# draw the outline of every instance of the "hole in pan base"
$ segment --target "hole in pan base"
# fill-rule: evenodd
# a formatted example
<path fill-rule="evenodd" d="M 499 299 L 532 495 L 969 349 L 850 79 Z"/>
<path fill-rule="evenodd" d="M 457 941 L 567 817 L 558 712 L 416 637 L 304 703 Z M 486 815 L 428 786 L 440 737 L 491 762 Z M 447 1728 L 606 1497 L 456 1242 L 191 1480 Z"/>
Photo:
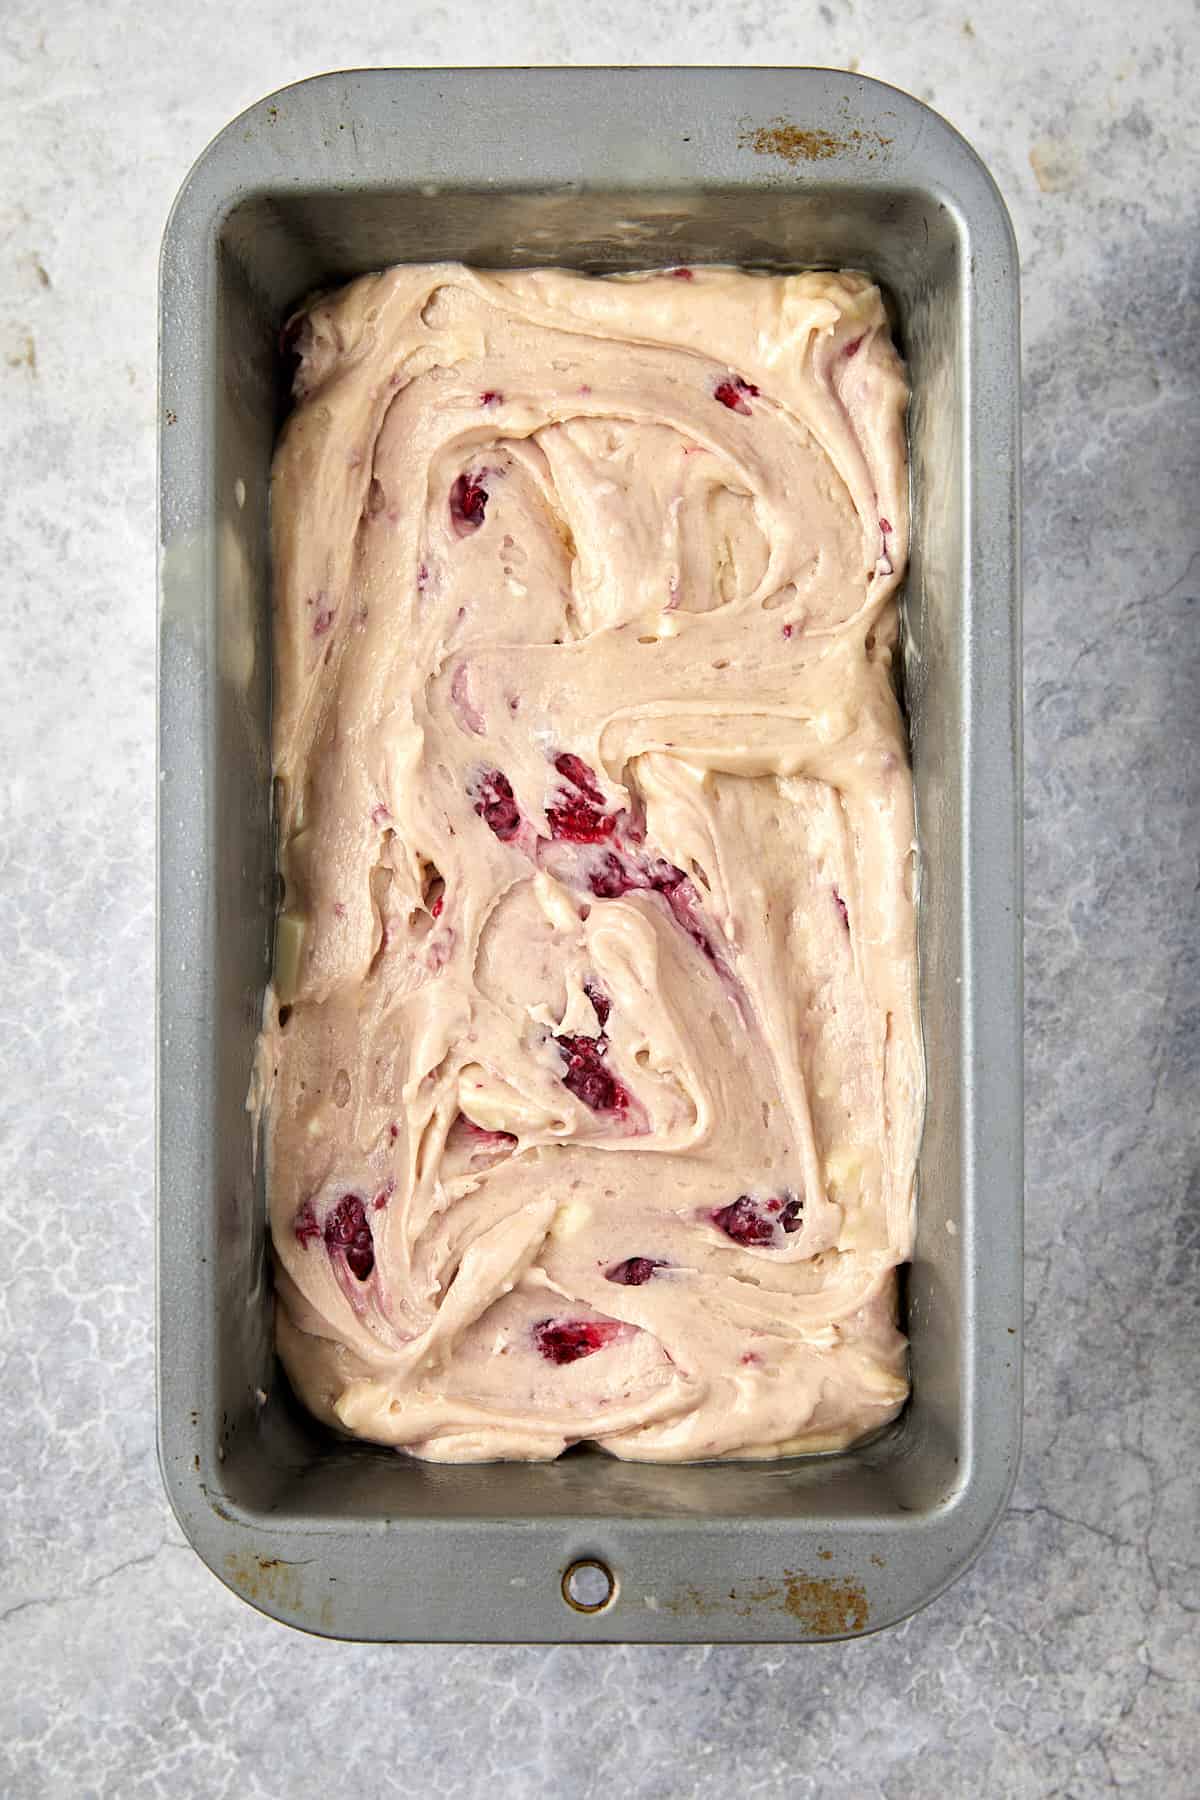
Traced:
<path fill-rule="evenodd" d="M 562 1576 L 561 1588 L 564 1601 L 572 1610 L 586 1614 L 599 1613 L 612 1603 L 617 1591 L 617 1581 L 611 1570 L 601 1561 L 591 1558 L 577 1559 L 567 1567 Z"/>

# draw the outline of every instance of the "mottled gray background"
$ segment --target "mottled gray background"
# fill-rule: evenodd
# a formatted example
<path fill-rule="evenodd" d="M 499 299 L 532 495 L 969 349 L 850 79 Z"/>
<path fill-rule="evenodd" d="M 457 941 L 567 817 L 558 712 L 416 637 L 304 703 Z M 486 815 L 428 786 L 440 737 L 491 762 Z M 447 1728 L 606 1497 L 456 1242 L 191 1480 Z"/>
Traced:
<path fill-rule="evenodd" d="M 6 2 L 0 9 L 0 1171 L 0 1791 L 7 1795 L 327 1796 L 872 1796 L 1197 1795 L 1200 1579 L 1200 1179 L 1198 1165 L 1197 819 L 1200 350 L 1196 282 L 1200 24 L 1189 0 L 1134 7 L 1098 0 L 1089 23 L 1044 0 L 893 4 L 500 0 L 423 6 L 264 0 L 253 6 Z M 390 63 L 674 61 L 837 64 L 889 78 L 945 111 L 990 162 L 1014 213 L 1025 276 L 1028 1111 L 1028 1399 L 1025 1463 L 1009 1517 L 974 1571 L 921 1617 L 870 1641 L 807 1650 L 359 1648 L 307 1639 L 263 1619 L 224 1589 L 184 1545 L 159 1489 L 152 1418 L 152 1045 L 155 263 L 167 207 L 192 158 L 230 116 L 275 86 L 330 67 Z"/>

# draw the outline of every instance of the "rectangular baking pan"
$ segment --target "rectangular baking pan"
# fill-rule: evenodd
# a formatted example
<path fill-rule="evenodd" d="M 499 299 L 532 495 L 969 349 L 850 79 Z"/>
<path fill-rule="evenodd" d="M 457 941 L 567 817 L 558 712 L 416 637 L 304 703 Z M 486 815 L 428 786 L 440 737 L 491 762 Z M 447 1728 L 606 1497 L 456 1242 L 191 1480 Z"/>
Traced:
<path fill-rule="evenodd" d="M 871 80 L 821 69 L 351 71 L 282 89 L 227 126 L 187 177 L 166 229 L 161 263 L 158 1226 L 159 1445 L 166 1486 L 184 1532 L 216 1575 L 268 1614 L 318 1633 L 361 1640 L 794 1641 L 856 1635 L 902 1618 L 937 1594 L 976 1557 L 1003 1509 L 1015 1473 L 1020 1428 L 1021 1172 L 1017 258 L 1004 205 L 979 159 L 943 120 L 912 98 Z M 918 1243 L 903 1295 L 912 1348 L 912 1400 L 898 1422 L 869 1446 L 831 1458 L 687 1467 L 633 1466 L 583 1448 L 550 1465 L 428 1466 L 379 1449 L 335 1441 L 298 1408 L 274 1362 L 265 1203 L 244 1109 L 272 937 L 268 508 L 270 460 L 282 405 L 278 326 L 306 292 L 399 261 L 448 258 L 484 266 L 562 265 L 600 271 L 712 261 L 771 267 L 847 265 L 870 270 L 890 295 L 910 373 L 914 546 L 905 607 L 905 694 L 912 735 L 921 851 L 920 964 L 930 1103 L 920 1167 Z M 564 1604 L 563 1571 L 589 1557 L 611 1570 L 616 1594 L 599 1613 Z"/>

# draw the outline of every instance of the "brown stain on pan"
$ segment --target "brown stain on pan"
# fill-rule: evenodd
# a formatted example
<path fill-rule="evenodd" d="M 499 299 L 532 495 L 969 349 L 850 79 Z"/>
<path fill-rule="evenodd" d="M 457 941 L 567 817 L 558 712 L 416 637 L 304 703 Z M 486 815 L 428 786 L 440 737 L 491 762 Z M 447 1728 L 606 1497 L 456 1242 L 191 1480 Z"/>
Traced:
<path fill-rule="evenodd" d="M 229 1582 L 250 1600 L 274 1600 L 283 1604 L 296 1604 L 300 1598 L 301 1576 L 297 1566 L 277 1558 L 259 1556 L 251 1553 L 230 1553 L 225 1558 L 225 1572 Z"/>
<path fill-rule="evenodd" d="M 775 156 L 792 165 L 831 159 L 848 153 L 857 153 L 871 160 L 893 141 L 876 132 L 850 128 L 837 132 L 821 128 L 806 128 L 780 117 L 763 124 L 746 126 L 739 131 L 738 145 L 762 156 Z"/>
<path fill-rule="evenodd" d="M 786 1593 L 785 1610 L 816 1635 L 827 1636 L 866 1629 L 869 1617 L 869 1607 L 865 1591 L 861 1584 L 848 1577 L 840 1578 L 829 1577 L 813 1578 L 785 1571 Z"/>
<path fill-rule="evenodd" d="M 837 1637 L 864 1631 L 868 1628 L 870 1608 L 864 1586 L 852 1577 L 816 1576 L 785 1569 L 778 1579 L 762 1577 L 740 1588 L 730 1588 L 726 1594 L 707 1592 L 689 1584 L 675 1598 L 662 1602 L 663 1609 L 678 1617 L 693 1616 L 707 1618 L 726 1611 L 745 1619 L 759 1613 L 785 1613 L 796 1620 L 808 1634 L 817 1637 Z"/>
<path fill-rule="evenodd" d="M 228 1584 L 244 1598 L 273 1615 L 290 1618 L 304 1629 L 335 1634 L 335 1598 L 332 1592 L 325 1594 L 316 1605 L 311 1590 L 306 1591 L 304 1570 L 308 1567 L 307 1561 L 296 1562 L 244 1552 L 227 1554 L 224 1560 L 224 1573 Z"/>

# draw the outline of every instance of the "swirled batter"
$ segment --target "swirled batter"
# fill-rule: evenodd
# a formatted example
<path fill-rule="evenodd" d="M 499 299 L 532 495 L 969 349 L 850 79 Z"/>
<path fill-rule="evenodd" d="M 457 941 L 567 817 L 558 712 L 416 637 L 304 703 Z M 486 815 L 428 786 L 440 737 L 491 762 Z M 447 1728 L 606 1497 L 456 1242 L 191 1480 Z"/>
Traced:
<path fill-rule="evenodd" d="M 297 323 L 297 399 L 274 464 L 275 762 L 284 903 L 259 1064 L 265 1093 L 280 1352 L 295 1387 L 318 1416 L 357 1435 L 434 1459 L 551 1458 L 578 1439 L 645 1461 L 761 1456 L 839 1447 L 894 1416 L 906 1394 L 906 1345 L 895 1324 L 895 1267 L 908 1256 L 922 1080 L 916 1016 L 912 787 L 891 671 L 906 545 L 905 382 L 876 287 L 854 273 L 764 277 L 714 267 L 608 280 L 552 271 L 487 274 L 448 265 L 398 267 L 312 305 Z"/>

